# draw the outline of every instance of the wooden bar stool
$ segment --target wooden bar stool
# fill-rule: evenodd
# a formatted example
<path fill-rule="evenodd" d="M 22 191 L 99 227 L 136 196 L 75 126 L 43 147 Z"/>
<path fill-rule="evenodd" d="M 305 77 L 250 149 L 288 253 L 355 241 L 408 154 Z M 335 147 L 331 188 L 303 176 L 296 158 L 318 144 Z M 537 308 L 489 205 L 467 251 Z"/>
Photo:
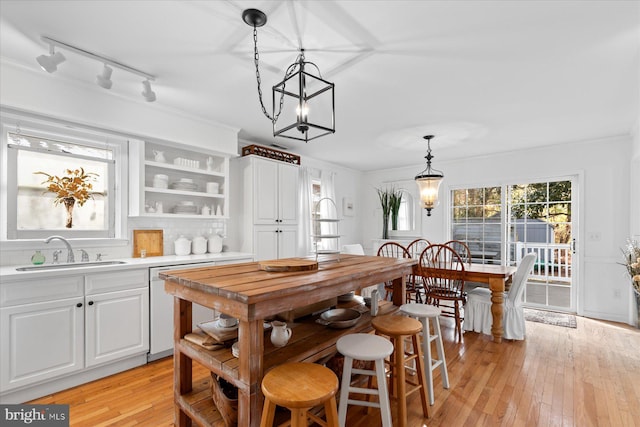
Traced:
<path fill-rule="evenodd" d="M 401 306 L 400 311 L 405 314 L 412 317 L 417 318 L 421 321 L 423 329 L 423 352 L 424 364 L 430 404 L 434 405 L 433 375 L 433 371 L 440 367 L 443 388 L 449 389 L 449 382 L 447 368 L 439 320 L 441 310 L 435 306 L 417 303 L 409 303 Z M 431 353 L 431 344 L 434 340 L 436 343 L 437 359 L 433 359 Z M 433 324 L 434 334 L 430 333 L 430 319 L 433 320 Z"/>
<path fill-rule="evenodd" d="M 416 391 L 420 391 L 422 408 L 424 417 L 429 418 L 426 391 L 424 368 L 421 347 L 419 343 L 418 336 L 422 330 L 422 323 L 415 319 L 400 315 L 375 316 L 372 320 L 372 325 L 378 335 L 385 335 L 389 337 L 394 347 L 391 366 L 392 377 L 392 395 L 397 399 L 398 411 L 398 425 L 402 427 L 407 426 L 407 404 L 406 399 L 408 395 Z M 416 374 L 418 378 L 417 387 L 407 392 L 406 385 L 405 364 L 414 359 L 417 365 Z M 406 354 L 404 340 L 409 336 L 414 350 L 414 354 Z"/>
<path fill-rule="evenodd" d="M 291 427 L 307 427 L 308 418 L 324 427 L 339 427 L 335 395 L 339 387 L 338 377 L 331 370 L 321 365 L 312 363 L 285 363 L 270 370 L 263 378 L 261 386 L 265 399 L 260 427 L 273 427 L 276 405 L 288 408 L 291 412 Z M 311 408 L 324 404 L 326 421 L 308 412 Z"/>
<path fill-rule="evenodd" d="M 359 333 L 342 336 L 336 343 L 337 350 L 344 356 L 344 362 L 338 415 L 340 426 L 346 426 L 347 405 L 354 405 L 380 408 L 383 427 L 392 427 L 389 398 L 387 388 L 384 360 L 393 353 L 393 346 L 391 342 L 379 336 L 369 334 Z M 371 387 L 371 380 L 367 388 L 351 386 L 351 377 L 352 373 L 376 378 L 377 390 Z M 375 365 L 374 370 L 352 368 L 353 360 L 374 361 Z M 359 393 L 369 395 L 378 395 L 378 402 L 371 402 L 367 400 L 349 399 L 349 393 Z"/>

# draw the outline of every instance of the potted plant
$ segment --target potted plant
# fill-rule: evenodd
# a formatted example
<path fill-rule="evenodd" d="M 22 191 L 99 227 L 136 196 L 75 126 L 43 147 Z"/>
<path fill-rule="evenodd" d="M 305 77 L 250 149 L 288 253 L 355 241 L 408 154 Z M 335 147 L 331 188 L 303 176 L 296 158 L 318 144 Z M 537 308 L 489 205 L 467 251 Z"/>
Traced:
<path fill-rule="evenodd" d="M 636 300 L 636 306 L 638 315 L 637 322 L 638 329 L 640 326 L 640 245 L 638 241 L 629 238 L 626 245 L 622 249 L 624 257 L 624 262 L 623 264 L 626 268 L 630 277 Z"/>
<path fill-rule="evenodd" d="M 71 170 L 67 168 L 65 176 L 51 175 L 45 172 L 34 172 L 48 177 L 42 184 L 47 184 L 47 189 L 44 193 L 49 192 L 56 194 L 54 205 L 63 204 L 65 207 L 67 215 L 65 228 L 72 228 L 73 213 L 73 209 L 76 203 L 81 207 L 90 198 L 94 198 L 90 192 L 93 188 L 91 182 L 96 180 L 98 174 L 89 172 L 85 172 L 83 168 Z"/>
<path fill-rule="evenodd" d="M 389 218 L 392 217 L 392 226 L 394 230 L 397 229 L 397 220 L 400 204 L 402 197 L 402 192 L 394 187 L 384 189 L 376 188 L 381 205 L 383 218 L 383 228 L 382 239 L 387 239 L 388 237 Z"/>
<path fill-rule="evenodd" d="M 392 230 L 398 230 L 398 222 L 399 210 L 401 205 L 403 194 L 401 190 L 393 190 L 390 196 L 391 212 L 391 218 Z"/>

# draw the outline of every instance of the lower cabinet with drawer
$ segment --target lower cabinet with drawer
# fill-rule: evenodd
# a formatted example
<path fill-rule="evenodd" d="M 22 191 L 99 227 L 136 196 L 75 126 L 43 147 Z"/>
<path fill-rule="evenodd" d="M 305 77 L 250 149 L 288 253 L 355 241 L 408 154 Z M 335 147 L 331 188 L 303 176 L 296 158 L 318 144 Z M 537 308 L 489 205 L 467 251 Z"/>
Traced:
<path fill-rule="evenodd" d="M 0 403 L 21 403 L 57 391 L 80 384 L 146 363 L 146 354 L 149 347 L 148 268 L 104 273 L 50 277 L 45 280 L 29 280 L 1 283 L 0 300 Z"/>

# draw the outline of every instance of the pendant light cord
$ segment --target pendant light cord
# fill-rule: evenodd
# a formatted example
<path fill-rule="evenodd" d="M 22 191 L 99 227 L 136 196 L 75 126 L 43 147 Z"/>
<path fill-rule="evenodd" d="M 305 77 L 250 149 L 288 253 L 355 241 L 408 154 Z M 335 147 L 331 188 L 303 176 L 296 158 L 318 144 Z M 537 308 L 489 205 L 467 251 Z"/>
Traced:
<path fill-rule="evenodd" d="M 256 72 L 257 86 L 259 98 L 260 103 L 263 114 L 274 124 L 276 123 L 282 111 L 283 104 L 284 100 L 284 89 L 281 93 L 278 112 L 272 117 L 267 111 L 264 105 L 263 100 L 263 96 L 261 88 L 261 78 L 259 68 L 259 55 L 257 41 L 257 29 L 255 25 L 254 26 L 253 36 L 254 40 L 254 61 Z"/>

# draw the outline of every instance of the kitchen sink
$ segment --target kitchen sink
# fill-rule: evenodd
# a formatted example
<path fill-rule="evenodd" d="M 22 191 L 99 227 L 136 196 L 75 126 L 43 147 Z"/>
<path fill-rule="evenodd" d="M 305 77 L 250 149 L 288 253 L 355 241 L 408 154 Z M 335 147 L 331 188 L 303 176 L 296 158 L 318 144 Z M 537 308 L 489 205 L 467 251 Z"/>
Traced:
<path fill-rule="evenodd" d="M 83 262 L 76 263 L 56 264 L 47 264 L 30 266 L 20 267 L 16 268 L 17 271 L 34 271 L 58 269 L 69 269 L 86 267 L 101 266 L 124 264 L 127 262 L 123 261 L 109 260 L 107 261 Z"/>

